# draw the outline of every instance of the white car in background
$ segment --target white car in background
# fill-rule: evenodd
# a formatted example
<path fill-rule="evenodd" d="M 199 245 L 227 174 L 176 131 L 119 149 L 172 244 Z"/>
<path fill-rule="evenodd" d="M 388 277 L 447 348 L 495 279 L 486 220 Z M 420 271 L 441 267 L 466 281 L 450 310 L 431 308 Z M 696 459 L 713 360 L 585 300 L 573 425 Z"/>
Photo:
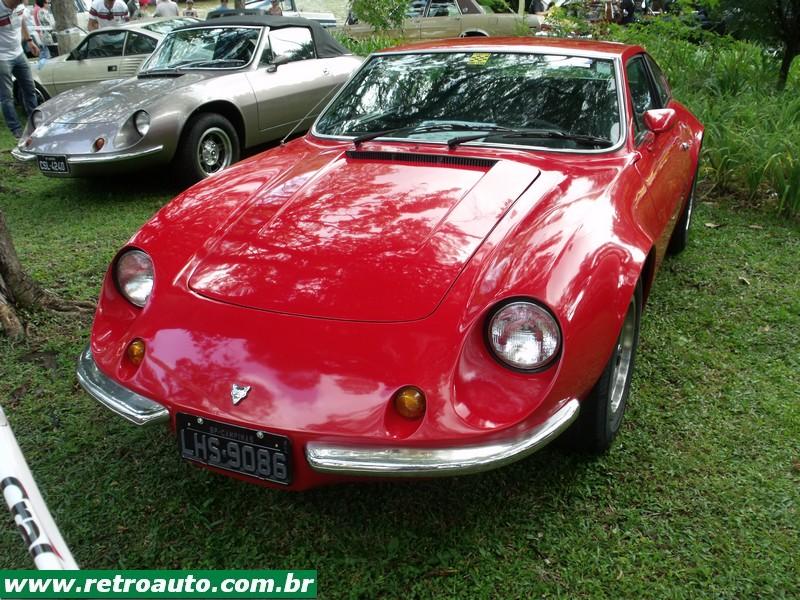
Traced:
<path fill-rule="evenodd" d="M 141 65 L 152 53 L 163 36 L 173 29 L 200 21 L 193 18 L 184 17 L 172 18 L 162 18 L 137 20 L 115 27 L 101 29 L 90 33 L 69 53 L 48 60 L 42 65 L 31 68 L 41 101 L 46 100 L 62 92 L 75 88 L 107 80 L 131 77 L 137 73 Z M 75 0 L 80 3 L 86 0 Z"/>
<path fill-rule="evenodd" d="M 300 6 L 293 0 L 280 0 L 283 16 L 292 17 L 300 17 L 319 22 L 324 28 L 331 28 L 336 26 L 336 18 L 333 13 L 325 11 L 316 11 L 308 9 L 306 6 Z M 246 10 L 261 10 L 268 11 L 271 6 L 271 0 L 248 0 L 245 4 Z"/>

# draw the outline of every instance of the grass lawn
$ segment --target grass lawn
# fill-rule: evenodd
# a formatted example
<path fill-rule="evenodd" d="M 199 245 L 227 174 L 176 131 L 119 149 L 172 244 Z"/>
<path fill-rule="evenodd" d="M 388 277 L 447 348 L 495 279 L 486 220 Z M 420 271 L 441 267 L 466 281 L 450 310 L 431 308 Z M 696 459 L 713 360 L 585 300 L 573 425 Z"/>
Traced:
<path fill-rule="evenodd" d="M 86 568 L 318 568 L 321 597 L 547 598 L 799 598 L 800 586 L 800 226 L 776 218 L 734 208 L 724 198 L 699 204 L 690 245 L 682 256 L 665 261 L 646 310 L 631 401 L 622 436 L 607 456 L 593 460 L 551 448 L 506 468 L 479 476 L 421 482 L 348 484 L 294 495 L 265 489 L 199 470 L 179 460 L 175 441 L 166 428 L 135 429 L 81 392 L 74 375 L 76 357 L 88 338 L 89 323 L 47 313 L 30 314 L 30 339 L 17 345 L 0 338 L 0 400 L 59 525 L 80 564 Z M 97 181 L 47 180 L 30 167 L 16 164 L 6 150 L 0 156 L 0 201 L 23 262 L 42 283 L 68 298 L 95 299 L 108 261 L 138 226 L 175 193 L 168 177 Z M 0 528 L 0 570 L 32 565 L 8 515 Z M 13 141 L 3 127 L 0 148 L 9 149 Z"/>

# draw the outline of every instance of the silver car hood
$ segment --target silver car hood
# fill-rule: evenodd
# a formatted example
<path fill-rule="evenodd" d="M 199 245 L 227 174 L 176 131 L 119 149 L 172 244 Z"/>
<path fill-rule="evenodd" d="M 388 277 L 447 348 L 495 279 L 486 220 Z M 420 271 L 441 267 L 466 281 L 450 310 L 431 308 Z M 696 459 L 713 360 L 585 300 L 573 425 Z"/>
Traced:
<path fill-rule="evenodd" d="M 72 94 L 63 100 L 56 96 L 52 122 L 70 124 L 85 124 L 115 122 L 129 117 L 132 112 L 140 108 L 149 109 L 165 96 L 174 96 L 176 92 L 206 79 L 217 76 L 212 73 L 191 72 L 175 76 L 167 76 L 140 78 L 135 77 L 123 80 L 116 80 L 87 88 L 83 88 L 79 94 Z"/>

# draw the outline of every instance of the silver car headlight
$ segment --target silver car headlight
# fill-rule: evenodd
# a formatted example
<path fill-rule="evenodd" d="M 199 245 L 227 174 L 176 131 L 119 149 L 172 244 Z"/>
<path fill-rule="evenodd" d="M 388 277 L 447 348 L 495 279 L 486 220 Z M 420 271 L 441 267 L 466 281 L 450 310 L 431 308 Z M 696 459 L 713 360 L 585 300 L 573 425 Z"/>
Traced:
<path fill-rule="evenodd" d="M 115 264 L 114 275 L 115 284 L 122 295 L 135 306 L 144 307 L 148 300 L 152 291 L 154 282 L 154 272 L 152 260 L 145 252 L 133 248 L 120 255 Z"/>
<path fill-rule="evenodd" d="M 34 110 L 31 115 L 31 123 L 34 129 L 38 128 L 44 121 L 44 117 L 43 113 L 39 110 Z"/>
<path fill-rule="evenodd" d="M 145 111 L 142 110 L 137 112 L 134 116 L 134 126 L 139 135 L 143 137 L 147 134 L 150 128 L 150 115 Z"/>
<path fill-rule="evenodd" d="M 544 307 L 532 301 L 526 300 L 518 300 L 507 303 L 496 310 L 487 322 L 487 337 L 489 348 L 500 361 L 511 368 L 527 371 L 541 369 L 549 364 L 554 360 L 561 348 L 561 332 L 555 317 Z"/>

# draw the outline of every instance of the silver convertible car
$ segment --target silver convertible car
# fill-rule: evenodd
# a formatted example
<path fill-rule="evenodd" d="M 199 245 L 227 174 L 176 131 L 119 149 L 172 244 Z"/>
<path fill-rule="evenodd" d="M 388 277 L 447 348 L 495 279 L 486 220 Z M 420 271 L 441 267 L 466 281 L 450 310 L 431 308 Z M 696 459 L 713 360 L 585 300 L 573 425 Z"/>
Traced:
<path fill-rule="evenodd" d="M 361 63 L 316 22 L 305 19 L 263 16 L 228 16 L 170 31 L 134 79 L 109 81 L 63 93 L 36 108 L 21 139 L 12 153 L 18 160 L 35 161 L 43 175 L 83 177 L 135 170 L 175 160 L 177 174 L 189 183 L 214 174 L 238 160 L 242 150 L 307 129 L 335 91 Z"/>

